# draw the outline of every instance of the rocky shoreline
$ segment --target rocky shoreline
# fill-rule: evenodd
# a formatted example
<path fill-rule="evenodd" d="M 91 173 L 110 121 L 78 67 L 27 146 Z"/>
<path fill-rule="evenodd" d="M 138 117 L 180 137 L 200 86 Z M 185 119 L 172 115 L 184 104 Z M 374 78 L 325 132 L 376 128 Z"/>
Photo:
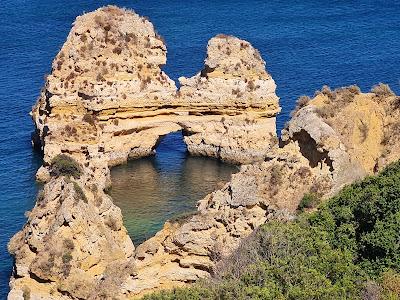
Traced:
<path fill-rule="evenodd" d="M 65 43 L 53 62 L 52 69 L 32 114 L 36 129 L 33 141 L 44 152 L 44 164 L 37 173 L 37 178 L 46 183 L 23 229 L 13 237 L 9 244 L 9 251 L 15 258 L 15 267 L 10 283 L 9 299 L 23 299 L 29 294 L 30 299 L 130 299 L 158 289 L 183 285 L 208 276 L 217 262 L 234 251 L 241 240 L 262 224 L 273 218 L 285 221 L 293 219 L 298 205 L 305 194 L 311 194 L 320 199 L 333 195 L 345 185 L 380 170 L 389 163 L 399 159 L 400 141 L 400 99 L 385 85 L 378 85 L 368 93 L 363 93 L 355 86 L 334 90 L 325 87 L 312 98 L 301 97 L 291 119 L 285 127 L 279 140 L 276 133 L 275 118 L 280 110 L 274 82 L 257 50 L 249 43 L 232 36 L 218 35 L 208 42 L 204 69 L 191 78 L 180 78 L 180 90 L 161 68 L 166 62 L 166 46 L 149 21 L 131 11 L 109 6 L 78 17 Z M 110 186 L 110 168 L 131 159 L 151 155 L 161 137 L 177 130 L 183 130 L 185 142 L 191 154 L 213 157 L 242 165 L 240 171 L 223 187 L 199 201 L 197 213 L 184 219 L 168 222 L 160 232 L 135 249 L 122 222 L 121 211 L 104 191 Z"/>

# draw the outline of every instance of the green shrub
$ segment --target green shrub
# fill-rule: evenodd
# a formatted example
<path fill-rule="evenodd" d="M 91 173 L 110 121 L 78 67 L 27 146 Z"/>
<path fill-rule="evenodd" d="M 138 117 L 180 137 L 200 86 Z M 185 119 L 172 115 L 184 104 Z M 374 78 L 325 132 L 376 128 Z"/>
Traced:
<path fill-rule="evenodd" d="M 82 189 L 77 182 L 73 182 L 75 193 L 74 197 L 76 202 L 80 202 L 78 201 L 81 200 L 85 202 L 86 203 L 88 203 L 88 200 Z"/>
<path fill-rule="evenodd" d="M 344 188 L 339 194 L 323 204 L 320 210 L 310 217 L 310 224 L 326 232 L 330 239 L 330 243 L 337 248 L 350 250 L 354 256 L 355 260 L 371 278 L 375 278 L 389 267 L 398 273 L 400 269 L 400 161 L 389 166 L 377 176 L 369 177 L 360 182 Z"/>
<path fill-rule="evenodd" d="M 229 257 L 218 263 L 211 278 L 201 281 L 187 288 L 178 288 L 171 291 L 163 291 L 145 296 L 147 300 L 182 299 L 294 299 L 331 299 L 366 300 L 376 299 L 399 300 L 400 289 L 400 161 L 389 166 L 378 176 L 368 178 L 345 188 L 336 196 L 327 201 L 314 214 L 301 214 L 295 222 L 284 223 L 277 221 L 272 221 L 262 226 L 240 244 L 239 248 Z M 305 195 L 303 206 L 307 208 L 315 196 Z"/>
<path fill-rule="evenodd" d="M 305 209 L 309 209 L 314 208 L 318 206 L 320 202 L 320 198 L 314 193 L 308 193 L 304 195 L 298 206 L 298 210 L 301 211 L 302 211 Z"/>
<path fill-rule="evenodd" d="M 211 280 L 199 283 L 188 289 L 176 289 L 171 292 L 162 292 L 145 297 L 145 299 L 269 299 L 352 299 L 357 298 L 359 273 L 358 268 L 352 262 L 352 257 L 349 252 L 331 247 L 324 233 L 317 230 L 311 230 L 306 222 L 283 224 L 278 221 L 272 221 L 259 229 L 250 239 L 245 241 L 234 255 L 229 258 L 228 265 L 221 269 L 216 268 L 216 272 Z"/>
<path fill-rule="evenodd" d="M 75 161 L 72 157 L 65 154 L 60 154 L 53 158 L 51 162 L 51 171 L 52 175 L 57 176 L 63 176 L 72 177 L 76 179 L 80 177 L 82 172 L 80 165 Z"/>

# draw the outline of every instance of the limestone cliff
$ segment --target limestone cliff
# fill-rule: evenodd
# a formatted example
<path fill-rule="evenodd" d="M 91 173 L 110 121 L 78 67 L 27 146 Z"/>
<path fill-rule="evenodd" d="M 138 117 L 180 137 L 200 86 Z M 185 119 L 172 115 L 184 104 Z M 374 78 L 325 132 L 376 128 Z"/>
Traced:
<path fill-rule="evenodd" d="M 289 124 L 282 132 L 282 139 L 285 144 L 290 140 L 296 140 L 302 149 L 302 153 L 311 160 L 317 157 L 324 157 L 325 161 L 335 170 L 334 177 L 338 187 L 361 176 L 379 171 L 387 164 L 396 160 L 400 156 L 399 137 L 399 110 L 400 106 L 399 97 L 394 94 L 387 85 L 381 84 L 373 87 L 370 93 L 362 93 L 358 87 L 354 86 L 340 88 L 332 91 L 326 86 L 316 93 L 313 99 L 302 97 L 298 108 Z M 315 154 L 309 151 L 310 144 L 314 144 Z"/>
<path fill-rule="evenodd" d="M 333 195 L 345 185 L 379 170 L 386 164 L 399 159 L 400 155 L 398 144 L 400 137 L 399 124 L 400 98 L 391 93 L 381 93 L 379 87 L 375 87 L 372 92 L 364 94 L 354 87 L 349 87 L 330 92 L 335 96 L 331 99 L 319 91 L 314 99 L 301 98 L 299 106 L 282 132 L 281 148 L 271 148 L 265 161 L 242 166 L 239 173 L 232 175 L 231 181 L 223 188 L 210 194 L 198 203 L 198 214 L 183 220 L 171 221 L 155 236 L 138 247 L 135 253 L 137 260 L 136 292 L 142 293 L 151 288 L 168 288 L 204 276 L 204 271 L 210 272 L 220 258 L 229 254 L 237 247 L 240 240 L 248 235 L 258 226 L 273 218 L 284 220 L 291 220 L 304 194 L 311 194 L 320 199 Z M 360 124 L 364 124 L 365 128 L 360 128 Z M 325 105 L 332 106 L 324 109 Z"/>
<path fill-rule="evenodd" d="M 111 6 L 78 17 L 65 43 L 53 63 L 53 67 L 32 114 L 36 129 L 33 142 L 44 151 L 44 165 L 38 172 L 38 178 L 47 181 L 23 229 L 12 238 L 8 248 L 15 258 L 15 270 L 10 282 L 11 288 L 9 299 L 23 299 L 28 293 L 31 299 L 125 299 L 139 296 L 152 290 L 186 284 L 209 275 L 218 260 L 234 251 L 241 239 L 247 236 L 258 226 L 273 218 L 291 221 L 304 194 L 311 193 L 322 199 L 334 193 L 342 186 L 377 170 L 389 162 L 399 158 L 399 98 L 381 86 L 366 95 L 353 88 L 330 91 L 325 88 L 312 99 L 302 98 L 292 119 L 284 129 L 279 144 L 275 127 L 275 116 L 280 110 L 273 80 L 265 69 L 265 63 L 257 51 L 247 42 L 231 36 L 219 35 L 209 40 L 204 69 L 191 78 L 180 78 L 181 87 L 178 92 L 174 83 L 160 68 L 166 61 L 166 46 L 148 20 L 130 11 Z M 121 211 L 103 191 L 110 185 L 109 168 L 128 159 L 152 154 L 158 141 L 164 134 L 182 129 L 185 141 L 191 154 L 210 156 L 237 163 L 245 163 L 225 186 L 199 201 L 197 214 L 168 222 L 159 233 L 135 249 L 122 223 Z"/>
<path fill-rule="evenodd" d="M 204 69 L 192 78 L 179 77 L 181 87 L 179 91 L 180 97 L 193 105 L 206 105 L 209 110 L 223 108 L 222 113 L 229 116 L 233 116 L 245 111 L 244 117 L 240 118 L 224 117 L 223 121 L 219 120 L 205 123 L 200 120 L 186 123 L 184 128 L 191 133 L 185 139 L 189 151 L 193 154 L 217 157 L 227 161 L 251 162 L 265 157 L 265 153 L 273 146 L 276 135 L 275 122 L 274 116 L 279 112 L 278 99 L 275 93 L 275 82 L 265 69 L 265 63 L 258 51 L 247 42 L 232 36 L 219 35 L 208 41 L 207 54 Z"/>
<path fill-rule="evenodd" d="M 265 63 L 257 52 L 248 42 L 232 37 L 216 37 L 210 41 L 207 49 L 208 53 L 204 70 L 191 79 L 182 79 L 183 88 L 177 92 L 175 84 L 160 68 L 166 61 L 166 47 L 161 37 L 157 34 L 149 21 L 133 12 L 111 7 L 106 7 L 77 18 L 65 43 L 53 62 L 52 71 L 47 80 L 39 100 L 32 113 L 37 129 L 36 143 L 44 150 L 44 159 L 47 163 L 59 152 L 84 153 L 90 157 L 101 156 L 109 166 L 123 162 L 130 158 L 145 156 L 153 153 L 158 140 L 165 134 L 182 129 L 189 151 L 195 154 L 212 156 L 237 163 L 250 162 L 263 159 L 265 153 L 276 141 L 275 116 L 279 112 L 278 99 L 275 93 L 275 83 L 265 69 Z"/>

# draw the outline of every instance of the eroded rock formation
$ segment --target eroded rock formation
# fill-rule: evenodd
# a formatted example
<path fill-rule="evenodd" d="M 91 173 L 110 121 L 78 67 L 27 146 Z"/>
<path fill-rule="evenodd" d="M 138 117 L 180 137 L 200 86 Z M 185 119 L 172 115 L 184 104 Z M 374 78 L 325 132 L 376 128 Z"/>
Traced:
<path fill-rule="evenodd" d="M 10 240 L 9 250 L 15 257 L 15 268 L 11 283 L 10 299 L 23 299 L 28 293 L 31 299 L 124 299 L 139 296 L 152 290 L 186 284 L 209 275 L 218 260 L 232 252 L 242 238 L 247 236 L 258 226 L 273 218 L 291 220 L 304 194 L 313 193 L 320 199 L 333 194 L 342 186 L 377 170 L 399 157 L 399 99 L 383 86 L 374 89 L 371 93 L 363 94 L 353 87 L 332 91 L 325 88 L 312 100 L 304 98 L 283 132 L 279 146 L 275 130 L 275 117 L 279 110 L 274 81 L 265 69 L 265 63 L 257 51 L 247 42 L 231 36 L 219 35 L 209 41 L 204 69 L 192 78 L 180 78 L 181 87 L 178 92 L 175 85 L 160 68 L 166 61 L 166 47 L 149 21 L 132 12 L 114 7 L 105 7 L 77 18 L 65 44 L 53 62 L 53 68 L 32 114 L 37 129 L 34 141 L 43 150 L 45 164 L 38 172 L 38 177 L 47 182 L 28 218 L 27 225 Z M 160 137 L 176 130 L 183 130 L 189 151 L 194 154 L 210 156 L 238 163 L 245 163 L 225 186 L 199 201 L 197 214 L 165 223 L 164 229 L 135 249 L 122 223 L 121 211 L 103 191 L 110 185 L 109 167 L 124 162 L 128 159 L 152 154 Z"/>
<path fill-rule="evenodd" d="M 179 91 L 180 98 L 194 106 L 206 106 L 205 114 L 221 113 L 226 116 L 209 122 L 203 122 L 201 118 L 184 123 L 184 127 L 190 134 L 184 138 L 190 153 L 198 155 L 212 156 L 225 160 L 242 163 L 255 161 L 265 157 L 265 153 L 273 146 L 276 141 L 275 115 L 280 111 L 278 104 L 278 98 L 275 93 L 275 82 L 265 68 L 265 63 L 258 51 L 247 42 L 232 36 L 219 35 L 209 40 L 207 48 L 207 54 L 204 69 L 191 78 L 179 77 L 181 87 Z M 243 114 L 240 118 L 228 117 Z"/>
<path fill-rule="evenodd" d="M 101 156 L 108 165 L 120 164 L 128 159 L 152 154 L 160 137 L 174 131 L 183 130 L 188 149 L 192 154 L 212 156 L 237 163 L 250 162 L 263 159 L 266 153 L 276 141 L 275 117 L 279 110 L 274 81 L 265 69 L 265 63 L 257 52 L 248 42 L 229 36 L 218 36 L 210 40 L 207 50 L 208 54 L 204 70 L 193 78 L 181 80 L 183 87 L 178 93 L 175 84 L 160 68 L 166 61 L 166 47 L 148 20 L 132 12 L 112 7 L 106 7 L 77 18 L 66 42 L 53 62 L 52 71 L 47 80 L 38 102 L 32 113 L 37 127 L 37 143 L 43 148 L 45 163 L 60 152 L 85 153 L 90 157 Z"/>

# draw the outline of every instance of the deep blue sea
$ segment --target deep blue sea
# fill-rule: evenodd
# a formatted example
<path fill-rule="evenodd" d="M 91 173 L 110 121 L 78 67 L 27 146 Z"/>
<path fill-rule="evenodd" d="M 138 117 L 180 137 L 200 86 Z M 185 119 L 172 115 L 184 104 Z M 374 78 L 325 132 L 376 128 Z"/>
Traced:
<path fill-rule="evenodd" d="M 168 62 L 164 69 L 170 77 L 176 80 L 180 76 L 191 76 L 202 68 L 207 40 L 219 33 L 232 34 L 249 41 L 260 51 L 278 87 L 277 93 L 281 98 L 282 113 L 278 118 L 278 129 L 282 128 L 299 95 L 306 94 L 311 95 L 324 84 L 336 87 L 357 83 L 364 92 L 377 82 L 388 82 L 394 91 L 400 93 L 400 1 L 322 1 L 297 0 L 239 1 L 160 1 L 153 0 L 129 1 L 17 0 L 0 0 L 0 149 L 1 153 L 0 168 L 0 299 L 4 299 L 8 291 L 8 280 L 12 266 L 12 261 L 6 250 L 7 241 L 25 222 L 24 212 L 33 206 L 36 190 L 34 174 L 41 162 L 40 156 L 32 151 L 30 144 L 30 134 L 33 128 L 28 113 L 35 102 L 43 82 L 43 75 L 50 71 L 51 61 L 62 45 L 76 16 L 107 4 L 115 4 L 136 10 L 139 14 L 149 16 L 160 34 L 164 36 L 168 47 Z"/>

